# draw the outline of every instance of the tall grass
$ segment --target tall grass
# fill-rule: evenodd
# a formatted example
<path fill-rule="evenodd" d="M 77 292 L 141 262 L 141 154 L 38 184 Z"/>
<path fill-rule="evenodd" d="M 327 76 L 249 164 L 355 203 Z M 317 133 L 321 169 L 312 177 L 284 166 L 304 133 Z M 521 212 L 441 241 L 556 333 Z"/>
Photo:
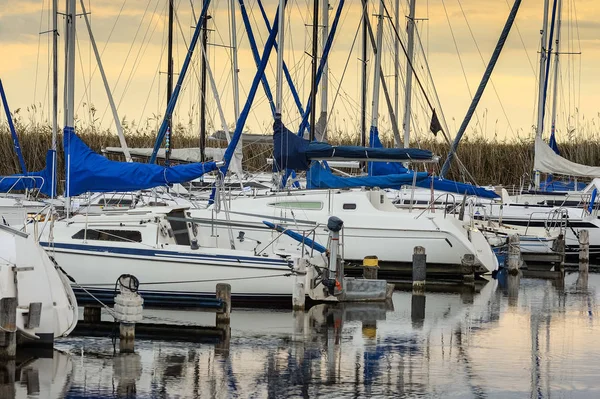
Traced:
<path fill-rule="evenodd" d="M 458 153 L 460 159 L 477 183 L 481 185 L 489 184 L 510 186 L 519 184 L 523 178 L 529 179 L 533 164 L 533 142 L 531 138 L 506 140 L 489 139 L 479 136 L 472 138 L 466 136 L 460 146 Z M 51 128 L 48 124 L 26 123 L 17 116 L 15 123 L 27 167 L 31 171 L 44 169 L 45 155 L 51 144 Z M 587 135 L 570 135 L 567 142 L 559 143 L 562 156 L 574 162 L 589 165 L 600 165 L 600 142 L 596 140 L 596 124 L 586 129 Z M 6 124 L 0 124 L 0 176 L 19 173 L 19 164 L 13 148 L 11 136 Z M 109 146 L 119 146 L 118 137 L 113 132 L 85 126 L 77 126 L 78 134 L 96 153 Z M 272 145 L 256 145 L 244 146 L 244 168 L 252 171 L 269 169 L 266 165 L 266 159 L 272 156 Z M 125 126 L 125 133 L 128 145 L 132 147 L 153 147 L 156 131 L 147 124 L 143 128 Z M 419 147 L 433 151 L 441 157 L 439 165 L 429 166 L 429 170 L 437 173 L 448 151 L 448 145 L 439 138 L 432 137 L 420 140 Z M 175 133 L 172 141 L 174 148 L 195 147 L 199 145 L 198 137 L 186 130 L 185 126 L 177 126 L 173 129 Z M 338 131 L 330 132 L 330 144 L 358 144 L 357 135 L 351 135 Z M 448 177 L 463 180 L 455 161 Z M 62 150 L 62 135 L 59 134 L 59 171 L 64 169 Z M 391 134 L 382 133 L 382 140 L 387 147 L 392 145 Z M 121 160 L 119 156 L 111 156 L 112 159 Z M 217 145 L 211 142 L 211 146 Z"/>

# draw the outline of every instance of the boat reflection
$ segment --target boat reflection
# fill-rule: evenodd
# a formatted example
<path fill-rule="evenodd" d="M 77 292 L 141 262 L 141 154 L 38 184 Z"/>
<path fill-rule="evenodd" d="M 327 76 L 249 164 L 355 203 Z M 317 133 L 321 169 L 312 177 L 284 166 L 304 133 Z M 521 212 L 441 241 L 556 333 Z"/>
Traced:
<path fill-rule="evenodd" d="M 501 282 L 492 281 L 475 290 L 452 293 L 428 293 L 394 292 L 393 303 L 318 305 L 305 312 L 237 310 L 232 314 L 231 337 L 228 345 L 156 341 L 138 341 L 135 354 L 116 354 L 110 338 L 70 338 L 59 342 L 51 358 L 5 363 L 0 370 L 0 398 L 7 398 L 88 398 L 146 398 L 169 397 L 191 398 L 268 397 L 381 397 L 385 396 L 502 397 L 551 397 L 576 388 L 590 397 L 598 397 L 595 380 L 599 370 L 600 350 L 591 344 L 600 329 L 595 321 L 600 275 L 589 275 L 586 280 L 576 275 L 566 275 L 562 287 L 551 281 L 516 278 Z"/>

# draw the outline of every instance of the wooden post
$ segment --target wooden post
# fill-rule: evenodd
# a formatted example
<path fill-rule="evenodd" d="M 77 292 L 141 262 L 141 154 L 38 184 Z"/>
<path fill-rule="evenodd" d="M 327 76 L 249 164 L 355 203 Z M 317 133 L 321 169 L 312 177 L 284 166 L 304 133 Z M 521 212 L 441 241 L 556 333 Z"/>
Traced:
<path fill-rule="evenodd" d="M 425 288 L 426 278 L 426 252 L 424 247 L 420 246 L 416 246 L 414 249 L 412 263 L 412 284 L 413 292 L 416 291 L 423 292 Z"/>
<path fill-rule="evenodd" d="M 579 251 L 579 273 L 588 273 L 589 269 L 589 232 L 586 228 L 579 231 L 579 242 L 580 246 Z"/>
<path fill-rule="evenodd" d="M 96 306 L 90 307 L 85 306 L 87 307 L 84 307 L 84 312 L 83 316 L 85 322 L 94 323 L 100 323 L 101 319 L 101 308 Z"/>
<path fill-rule="evenodd" d="M 120 347 L 120 353 L 134 353 L 135 335 L 135 323 L 130 323 L 120 322 L 120 342 L 119 340 Z"/>
<path fill-rule="evenodd" d="M 366 256 L 363 260 L 363 278 L 368 279 L 378 279 L 378 268 L 379 270 L 378 261 L 378 256 Z"/>
<path fill-rule="evenodd" d="M 474 254 L 465 254 L 462 259 L 461 264 L 461 270 L 463 281 L 470 284 L 474 283 L 475 258 Z"/>
<path fill-rule="evenodd" d="M 16 368 L 16 364 L 15 360 L 5 360 L 0 363 L 0 398 L 16 398 L 16 387 L 15 380 Z"/>
<path fill-rule="evenodd" d="M 0 299 L 0 360 L 5 360 L 14 359 L 16 355 L 16 319 L 17 299 L 13 297 L 11 298 L 4 298 Z"/>
<path fill-rule="evenodd" d="M 296 260 L 294 270 L 296 274 L 295 279 L 293 290 L 293 310 L 304 310 L 305 306 L 306 286 L 306 265 L 307 261 L 302 258 Z"/>
<path fill-rule="evenodd" d="M 509 274 L 514 275 L 518 275 L 521 263 L 520 239 L 518 234 L 514 234 L 509 236 L 508 243 L 508 254 L 507 258 L 508 268 Z"/>
<path fill-rule="evenodd" d="M 555 263 L 555 271 L 557 268 L 562 271 L 564 269 L 565 253 L 565 246 L 566 248 L 565 238 L 564 234 L 560 234 L 555 241 L 553 245 L 553 251 L 558 254 L 560 255 L 560 260 L 557 266 Z M 588 242 L 589 244 L 589 239 Z"/>
<path fill-rule="evenodd" d="M 425 317 L 426 297 L 423 292 L 413 291 L 411 299 L 411 320 L 413 328 L 419 328 L 419 329 L 423 327 Z"/>
<path fill-rule="evenodd" d="M 216 298 L 221 299 L 224 303 L 223 310 L 216 313 L 216 322 L 217 326 L 224 324 L 229 324 L 230 320 L 231 304 L 231 288 L 230 284 L 220 283 L 216 285 Z"/>
<path fill-rule="evenodd" d="M 231 328 L 229 324 L 221 324 L 220 327 L 222 332 L 222 336 L 220 341 L 215 345 L 215 353 L 223 357 L 228 357 L 230 349 L 231 333 Z"/>

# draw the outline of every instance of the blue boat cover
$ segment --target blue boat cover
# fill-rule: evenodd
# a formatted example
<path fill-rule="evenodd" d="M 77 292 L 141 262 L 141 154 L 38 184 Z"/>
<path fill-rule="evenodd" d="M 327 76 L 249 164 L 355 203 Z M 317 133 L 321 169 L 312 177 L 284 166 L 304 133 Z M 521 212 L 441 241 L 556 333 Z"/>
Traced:
<path fill-rule="evenodd" d="M 216 169 L 216 162 L 196 163 L 166 167 L 154 164 L 112 161 L 92 151 L 76 134 L 72 127 L 64 127 L 64 145 L 67 169 L 66 196 L 73 196 L 88 192 L 134 191 L 172 184 L 188 182 Z"/>
<path fill-rule="evenodd" d="M 422 188 L 430 188 L 433 180 L 433 188 L 436 190 L 472 196 L 476 196 L 482 198 L 488 198 L 493 199 L 501 197 L 493 191 L 485 188 L 476 186 L 471 184 L 458 182 L 451 180 L 433 176 L 429 176 L 426 180 L 418 181 L 416 185 Z"/>
<path fill-rule="evenodd" d="M 39 189 L 40 192 L 48 196 L 52 196 L 52 166 L 54 163 L 54 158 L 55 154 L 53 150 L 48 150 L 46 157 L 46 165 L 43 170 L 36 172 L 30 172 L 23 174 L 17 174 L 4 177 L 0 176 L 0 192 L 7 192 L 15 190 L 26 190 Z M 54 195 L 56 194 L 56 190 L 54 190 Z"/>
<path fill-rule="evenodd" d="M 423 188 L 430 188 L 433 181 L 433 189 L 442 191 L 475 196 L 483 198 L 499 198 L 499 196 L 493 191 L 466 183 L 462 183 L 433 176 L 429 176 L 423 179 L 417 178 L 416 186 Z M 396 175 L 407 174 L 410 178 L 410 184 L 412 184 L 412 176 L 413 172 L 404 167 L 400 162 L 389 162 L 387 163 L 369 163 L 369 175 L 374 176 Z M 370 144 L 374 147 L 381 147 L 383 146 L 379 138 L 378 132 L 376 127 L 372 127 L 370 133 Z"/>
<path fill-rule="evenodd" d="M 315 162 L 310 168 L 307 173 L 307 188 L 312 189 L 330 189 L 341 188 L 364 187 L 373 187 L 399 189 L 403 185 L 411 185 L 413 182 L 413 173 L 390 174 L 381 176 L 340 177 L 335 175 L 319 162 Z M 428 178 L 428 174 L 420 171 L 417 175 L 417 182 Z"/>
<path fill-rule="evenodd" d="M 587 185 L 585 182 L 579 182 L 578 181 L 576 185 L 574 180 L 563 181 L 561 180 L 554 180 L 552 175 L 549 175 L 546 181 L 542 181 L 540 184 L 540 188 L 537 192 L 555 192 L 576 191 L 580 191 L 584 190 Z"/>
<path fill-rule="evenodd" d="M 278 170 L 288 169 L 301 170 L 308 170 L 311 160 L 335 159 L 340 160 L 375 160 L 382 161 L 391 160 L 395 161 L 412 160 L 429 160 L 433 156 L 430 151 L 418 149 L 403 149 L 371 148 L 356 146 L 334 146 L 321 142 L 310 142 L 294 134 L 281 123 L 280 119 L 276 118 L 273 126 L 274 154 L 274 167 Z"/>
<path fill-rule="evenodd" d="M 284 234 L 297 241 L 304 244 L 320 253 L 324 253 L 328 250 L 325 247 L 311 239 L 302 235 L 297 232 L 287 229 L 281 225 L 266 221 L 263 221 L 264 224 L 270 228 Z"/>

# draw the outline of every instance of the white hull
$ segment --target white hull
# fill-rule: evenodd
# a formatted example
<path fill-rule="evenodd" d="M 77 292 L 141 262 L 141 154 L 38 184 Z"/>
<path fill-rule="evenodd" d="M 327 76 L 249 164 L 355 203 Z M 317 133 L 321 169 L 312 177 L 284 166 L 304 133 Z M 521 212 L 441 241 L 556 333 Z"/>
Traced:
<path fill-rule="evenodd" d="M 252 250 L 264 247 L 274 239 L 274 248 L 289 251 L 293 249 L 300 250 L 297 243 L 285 237 L 276 238 L 280 235 L 264 227 L 263 220 L 273 221 L 294 230 L 310 231 L 309 238 L 314 237 L 322 245 L 326 245 L 328 240 L 327 221 L 330 216 L 336 216 L 344 221 L 344 229 L 341 241 L 343 245 L 343 259 L 360 263 L 364 257 L 376 255 L 382 262 L 411 264 L 414 247 L 421 246 L 426 249 L 428 263 L 440 265 L 460 265 L 465 254 L 474 254 L 480 267 L 479 272 L 488 272 L 496 269 L 497 262 L 488 243 L 478 230 L 465 227 L 451 215 L 444 216 L 443 212 L 433 213 L 410 212 L 398 209 L 387 199 L 384 191 L 357 191 L 335 192 L 306 191 L 267 197 L 241 198 L 230 201 L 231 212 L 230 216 L 231 222 L 238 225 L 233 228 L 232 236 L 237 237 L 243 231 L 244 239 L 235 238 L 236 248 Z M 201 243 L 221 246 L 228 245 L 230 239 L 225 212 L 215 212 L 214 208 L 190 210 L 191 216 L 199 221 Z M 308 203 L 313 209 L 304 208 Z M 294 210 L 294 203 L 300 204 Z"/>
<path fill-rule="evenodd" d="M 191 252 L 190 247 L 170 246 L 168 251 L 150 249 L 132 245 L 116 247 L 100 246 L 88 244 L 73 244 L 55 243 L 54 248 L 46 247 L 60 266 L 81 286 L 92 292 L 114 294 L 115 283 L 121 274 L 131 274 L 137 277 L 140 282 L 140 292 L 145 298 L 145 303 L 150 304 L 156 301 L 176 300 L 177 296 L 196 298 L 215 295 L 216 284 L 220 282 L 231 284 L 232 296 L 245 299 L 288 298 L 292 295 L 293 278 L 288 275 L 291 271 L 285 260 L 268 259 L 248 253 L 245 257 L 217 250 L 208 251 L 201 249 Z"/>

